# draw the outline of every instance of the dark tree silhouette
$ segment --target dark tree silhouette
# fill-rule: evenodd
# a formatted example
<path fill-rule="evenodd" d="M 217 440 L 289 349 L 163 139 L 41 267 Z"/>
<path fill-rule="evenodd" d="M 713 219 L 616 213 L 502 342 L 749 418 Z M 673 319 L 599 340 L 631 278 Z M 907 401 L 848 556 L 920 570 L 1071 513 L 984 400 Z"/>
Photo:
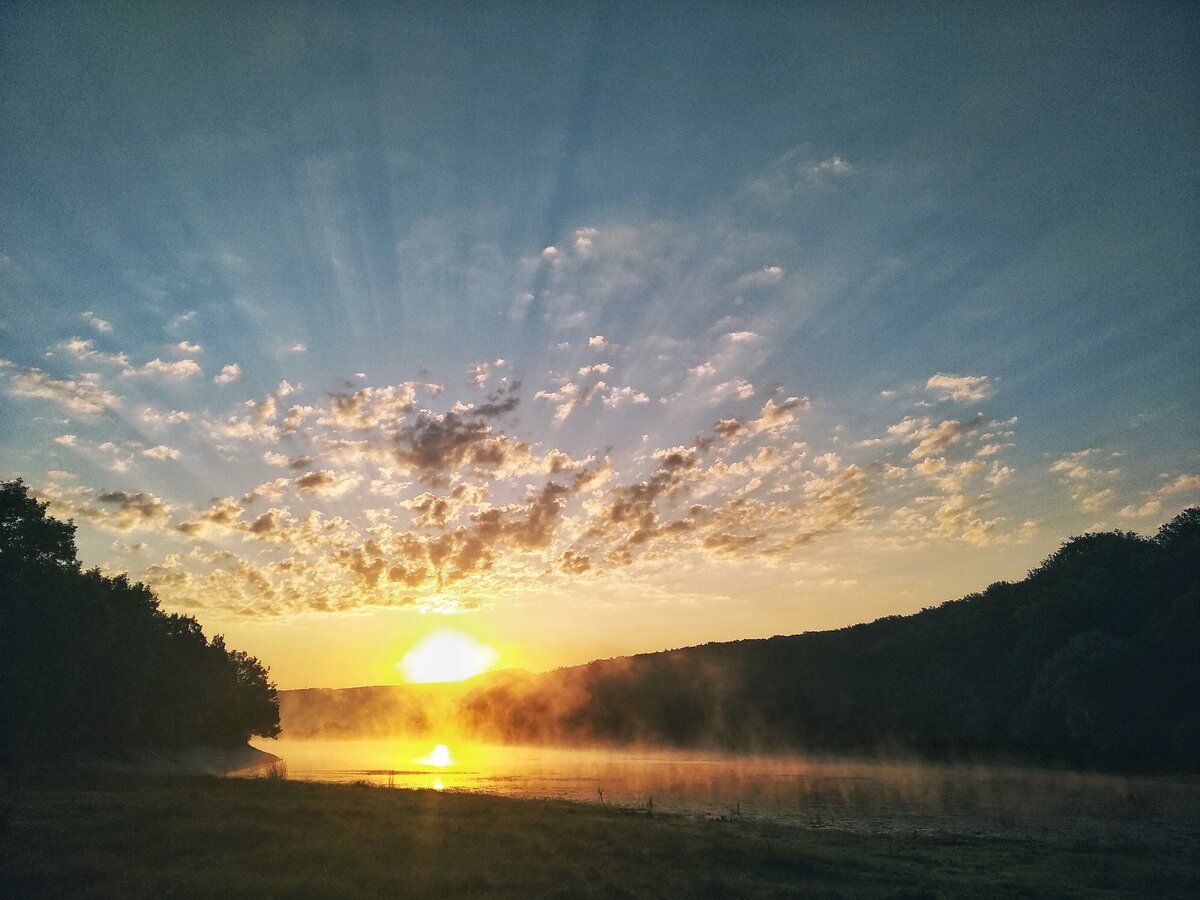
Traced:
<path fill-rule="evenodd" d="M 151 589 L 122 575 L 107 577 L 96 569 L 82 571 L 76 555 L 73 523 L 54 520 L 20 480 L 0 484 L 0 723 L 0 761 L 16 762 L 33 757 L 202 744 L 237 746 L 253 735 L 273 736 L 279 733 L 277 694 L 266 669 L 255 657 L 226 647 L 220 635 L 209 642 L 194 617 L 163 613 Z"/>
<path fill-rule="evenodd" d="M 23 566 L 54 566 L 73 571 L 79 568 L 74 540 L 75 526 L 70 522 L 60 522 L 46 515 L 47 503 L 39 503 L 30 494 L 21 479 L 10 482 L 0 482 L 0 571 Z"/>

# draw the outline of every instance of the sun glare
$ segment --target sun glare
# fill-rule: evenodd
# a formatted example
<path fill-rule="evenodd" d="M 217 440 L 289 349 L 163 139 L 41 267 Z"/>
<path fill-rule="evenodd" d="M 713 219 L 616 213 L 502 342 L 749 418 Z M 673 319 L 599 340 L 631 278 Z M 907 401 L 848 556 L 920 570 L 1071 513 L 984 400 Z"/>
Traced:
<path fill-rule="evenodd" d="M 487 671 L 499 657 L 499 653 L 493 648 L 460 631 L 449 629 L 442 629 L 428 634 L 418 641 L 396 665 L 408 683 L 432 683 L 461 681 Z"/>
<path fill-rule="evenodd" d="M 443 744 L 437 744 L 428 755 L 412 760 L 416 764 L 432 766 L 442 768 L 454 765 L 455 761 L 447 745 Z"/>

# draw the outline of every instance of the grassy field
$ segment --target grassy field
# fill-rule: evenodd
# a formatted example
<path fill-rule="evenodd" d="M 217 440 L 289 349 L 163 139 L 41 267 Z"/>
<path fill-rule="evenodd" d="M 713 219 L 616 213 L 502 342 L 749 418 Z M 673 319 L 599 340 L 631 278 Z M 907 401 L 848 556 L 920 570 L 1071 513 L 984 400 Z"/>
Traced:
<path fill-rule="evenodd" d="M 959 897 L 1200 897 L 1200 848 L 1005 840 L 957 835 L 865 834 L 744 820 L 713 821 L 570 803 L 265 779 L 250 780 L 59 771 L 26 776 L 9 784 L 0 803 L 0 897 L 247 897 L 264 898 L 373 897 L 849 897 L 892 898 Z"/>

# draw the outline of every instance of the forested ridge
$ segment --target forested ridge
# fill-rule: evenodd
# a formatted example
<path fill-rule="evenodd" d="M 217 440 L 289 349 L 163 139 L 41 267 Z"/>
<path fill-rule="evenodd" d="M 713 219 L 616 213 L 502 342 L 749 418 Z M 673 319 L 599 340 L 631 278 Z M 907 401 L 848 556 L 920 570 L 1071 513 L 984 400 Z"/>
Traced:
<path fill-rule="evenodd" d="M 995 583 L 983 591 L 909 616 L 895 616 L 834 631 L 722 643 L 601 661 L 542 674 L 495 673 L 434 702 L 406 688 L 289 692 L 283 697 L 284 723 L 291 733 L 329 736 L 391 732 L 429 735 L 449 726 L 478 738 L 509 742 L 647 744 L 763 751 L 906 753 L 948 759 L 1004 759 L 1128 770 L 1195 770 L 1200 760 L 1200 510 L 1191 508 L 1148 539 L 1129 532 L 1094 533 L 1071 539 L 1019 583 Z"/>
<path fill-rule="evenodd" d="M 112 753 L 203 744 L 230 747 L 244 743 L 251 735 L 272 736 L 279 732 L 277 695 L 266 668 L 253 656 L 226 647 L 220 634 L 209 641 L 191 616 L 164 613 L 152 591 L 122 575 L 107 577 L 97 569 L 83 571 L 76 554 L 73 523 L 54 520 L 20 480 L 0 483 L 0 723 L 0 764 L 47 757 Z"/>

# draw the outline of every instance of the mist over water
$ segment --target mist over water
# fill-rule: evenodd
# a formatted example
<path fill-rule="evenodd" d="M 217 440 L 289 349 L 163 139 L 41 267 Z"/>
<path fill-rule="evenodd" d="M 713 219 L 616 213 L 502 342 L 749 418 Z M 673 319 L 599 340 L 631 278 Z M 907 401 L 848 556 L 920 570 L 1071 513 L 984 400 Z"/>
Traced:
<path fill-rule="evenodd" d="M 395 739 L 347 740 L 295 740 L 256 741 L 256 746 L 284 758 L 290 778 L 341 783 L 361 782 L 382 787 L 476 792 L 528 799 L 561 799 L 649 812 L 673 813 L 718 818 L 753 818 L 862 831 L 954 832 L 1028 838 L 1079 839 L 1181 845 L 1200 829 L 1200 779 L 1141 778 L 994 766 L 961 766 L 903 761 L 890 762 L 786 756 L 744 756 L 673 750 L 574 749 Z"/>

